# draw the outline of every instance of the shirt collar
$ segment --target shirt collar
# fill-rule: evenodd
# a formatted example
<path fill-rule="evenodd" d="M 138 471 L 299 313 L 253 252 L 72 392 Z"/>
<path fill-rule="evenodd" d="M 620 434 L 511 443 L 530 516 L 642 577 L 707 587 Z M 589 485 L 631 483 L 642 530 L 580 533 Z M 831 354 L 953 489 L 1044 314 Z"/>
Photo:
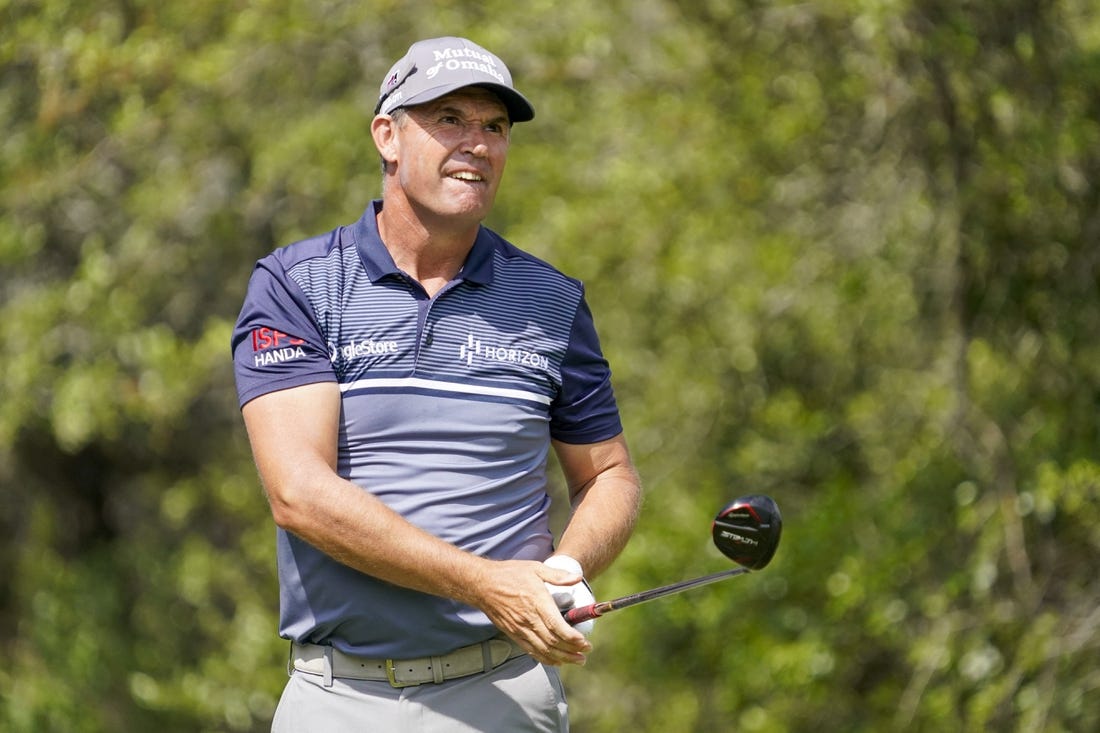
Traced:
<path fill-rule="evenodd" d="M 377 214 L 382 210 L 382 201 L 378 199 L 371 202 L 361 219 L 353 226 L 353 233 L 358 252 L 367 274 L 372 282 L 377 281 L 389 275 L 399 275 L 401 271 L 397 267 L 381 239 L 377 227 Z M 456 278 L 480 284 L 489 284 L 493 278 L 493 254 L 495 247 L 495 237 L 491 231 L 483 226 L 478 229 L 477 237 L 460 273 Z"/>

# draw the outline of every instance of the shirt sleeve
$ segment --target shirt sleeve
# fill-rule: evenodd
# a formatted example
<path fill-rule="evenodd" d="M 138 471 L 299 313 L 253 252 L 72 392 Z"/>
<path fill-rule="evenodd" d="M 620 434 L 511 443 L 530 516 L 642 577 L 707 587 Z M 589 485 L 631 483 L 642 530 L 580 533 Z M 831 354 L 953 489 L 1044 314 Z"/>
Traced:
<path fill-rule="evenodd" d="M 558 397 L 551 407 L 551 437 L 569 444 L 587 444 L 609 439 L 622 432 L 621 421 L 611 382 L 610 366 L 603 355 L 591 312 L 582 294 L 574 319 L 568 347 L 561 369 L 562 386 Z"/>
<path fill-rule="evenodd" d="M 331 357 L 331 349 L 315 317 L 308 299 L 299 286 L 291 280 L 277 259 L 270 256 L 258 262 L 250 279 L 244 303 L 233 332 L 231 343 L 239 404 L 242 408 L 248 401 L 267 393 L 307 384 L 337 380 Z"/>

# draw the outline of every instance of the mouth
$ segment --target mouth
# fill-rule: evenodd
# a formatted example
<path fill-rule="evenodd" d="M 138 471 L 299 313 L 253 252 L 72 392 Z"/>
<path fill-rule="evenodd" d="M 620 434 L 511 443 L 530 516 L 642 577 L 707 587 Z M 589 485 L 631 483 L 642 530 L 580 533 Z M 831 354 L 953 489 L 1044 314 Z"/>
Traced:
<path fill-rule="evenodd" d="M 477 172 L 471 171 L 458 171 L 448 175 L 448 177 L 458 180 L 470 182 L 484 182 L 485 178 Z"/>

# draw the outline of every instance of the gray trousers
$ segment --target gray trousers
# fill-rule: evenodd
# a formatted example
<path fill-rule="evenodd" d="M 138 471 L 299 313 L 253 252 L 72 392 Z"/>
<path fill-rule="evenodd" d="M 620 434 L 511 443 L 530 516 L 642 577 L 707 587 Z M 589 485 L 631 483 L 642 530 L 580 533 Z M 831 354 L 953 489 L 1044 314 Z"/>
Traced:
<path fill-rule="evenodd" d="M 365 733 L 377 731 L 420 733 L 569 733 L 568 710 L 558 670 L 541 664 L 524 654 L 490 671 L 444 682 L 397 689 L 384 682 L 334 678 L 332 687 L 324 687 L 322 676 L 293 671 L 281 697 L 272 725 L 272 733 Z"/>

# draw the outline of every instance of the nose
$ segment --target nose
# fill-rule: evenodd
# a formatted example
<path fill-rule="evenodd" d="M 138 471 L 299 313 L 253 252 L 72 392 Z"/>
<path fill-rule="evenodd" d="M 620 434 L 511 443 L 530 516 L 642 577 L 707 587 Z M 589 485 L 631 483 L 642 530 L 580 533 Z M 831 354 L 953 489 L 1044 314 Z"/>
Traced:
<path fill-rule="evenodd" d="M 483 158 L 488 156 L 489 152 L 489 147 L 486 140 L 487 133 L 477 126 L 469 126 L 466 131 L 463 146 L 464 152 L 467 152 L 476 157 Z"/>
<path fill-rule="evenodd" d="M 480 158 L 488 157 L 491 149 L 493 132 L 480 121 L 465 120 L 461 126 L 461 148 L 464 152 Z"/>

